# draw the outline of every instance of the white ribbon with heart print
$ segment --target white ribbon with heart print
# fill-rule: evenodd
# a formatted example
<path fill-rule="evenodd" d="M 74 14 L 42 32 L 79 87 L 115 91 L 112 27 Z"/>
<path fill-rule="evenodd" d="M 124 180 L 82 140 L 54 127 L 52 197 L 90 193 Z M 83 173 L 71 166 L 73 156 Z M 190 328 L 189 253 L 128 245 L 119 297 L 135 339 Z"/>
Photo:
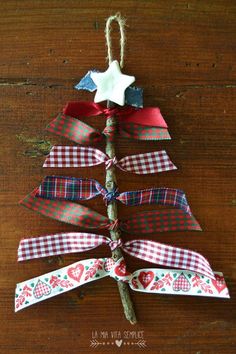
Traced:
<path fill-rule="evenodd" d="M 103 258 L 95 259 L 93 258 L 80 261 L 52 272 L 45 274 L 17 284 L 15 295 L 15 312 L 39 302 L 76 288 L 86 283 L 109 276 L 113 277 L 116 281 L 123 281 L 128 283 L 131 289 L 142 292 L 163 294 L 186 295 L 203 296 L 225 298 L 230 298 L 229 293 L 222 273 L 218 272 L 214 272 L 215 279 L 193 272 L 184 270 L 166 269 L 152 268 L 135 270 L 132 274 L 127 272 L 125 263 L 122 257 L 117 263 L 111 258 Z"/>

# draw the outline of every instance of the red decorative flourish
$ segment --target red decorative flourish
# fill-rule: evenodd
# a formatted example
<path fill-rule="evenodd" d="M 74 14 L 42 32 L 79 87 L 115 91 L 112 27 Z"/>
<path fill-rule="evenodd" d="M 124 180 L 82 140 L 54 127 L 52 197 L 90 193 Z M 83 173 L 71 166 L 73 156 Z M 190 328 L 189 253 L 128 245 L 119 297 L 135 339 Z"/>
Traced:
<path fill-rule="evenodd" d="M 92 278 L 96 273 L 98 269 L 102 270 L 103 268 L 103 262 L 98 259 L 99 260 L 95 260 L 95 261 L 91 268 L 90 268 L 86 271 L 84 280 L 86 281 L 87 280 L 90 278 Z"/>
<path fill-rule="evenodd" d="M 68 280 L 61 279 L 56 276 L 52 276 L 50 280 L 50 285 L 51 283 L 52 288 L 54 288 L 58 286 L 65 287 L 63 288 L 68 288 L 73 286 L 73 284 Z"/>
<path fill-rule="evenodd" d="M 194 287 L 199 286 L 203 292 L 204 291 L 206 293 L 213 294 L 213 290 L 212 292 L 210 285 L 205 282 L 197 275 L 195 275 L 192 279 L 193 288 Z"/>
<path fill-rule="evenodd" d="M 165 275 L 162 279 L 155 282 L 153 284 L 150 290 L 158 290 L 164 287 L 164 285 L 169 285 L 167 286 L 171 285 L 171 283 L 173 279 L 170 274 L 171 273 L 169 273 Z"/>
<path fill-rule="evenodd" d="M 23 288 L 22 292 L 16 300 L 16 308 L 20 308 L 18 307 L 22 306 L 26 299 L 26 297 L 30 297 L 32 294 L 32 289 L 26 285 Z"/>

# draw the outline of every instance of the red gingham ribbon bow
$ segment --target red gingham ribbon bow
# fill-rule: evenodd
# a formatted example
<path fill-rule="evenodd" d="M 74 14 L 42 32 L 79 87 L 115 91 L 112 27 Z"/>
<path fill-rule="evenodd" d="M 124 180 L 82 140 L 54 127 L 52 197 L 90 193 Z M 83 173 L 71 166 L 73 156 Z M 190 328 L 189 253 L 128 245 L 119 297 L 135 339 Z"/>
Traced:
<path fill-rule="evenodd" d="M 165 150 L 152 152 L 141 154 L 127 156 L 118 161 L 114 158 L 112 161 L 106 154 L 99 150 L 91 147 L 63 146 L 54 146 L 51 150 L 44 163 L 43 167 L 86 167 L 98 165 L 105 162 L 107 168 L 110 168 L 114 163 L 119 168 L 124 171 L 140 174 L 148 174 L 178 169 L 177 168 L 170 159 Z"/>
<path fill-rule="evenodd" d="M 161 243 L 149 240 L 133 240 L 123 243 L 120 239 L 116 241 L 111 241 L 110 238 L 101 235 L 82 233 L 62 233 L 57 234 L 25 239 L 21 240 L 18 249 L 18 260 L 21 261 L 37 258 L 52 256 L 63 254 L 81 252 L 95 248 L 103 244 L 108 244 L 113 251 L 117 247 L 121 247 L 123 251 L 132 256 L 152 263 L 164 266 L 190 270 L 207 276 L 214 279 L 214 274 L 207 260 L 199 253 L 189 250 L 162 244 Z"/>

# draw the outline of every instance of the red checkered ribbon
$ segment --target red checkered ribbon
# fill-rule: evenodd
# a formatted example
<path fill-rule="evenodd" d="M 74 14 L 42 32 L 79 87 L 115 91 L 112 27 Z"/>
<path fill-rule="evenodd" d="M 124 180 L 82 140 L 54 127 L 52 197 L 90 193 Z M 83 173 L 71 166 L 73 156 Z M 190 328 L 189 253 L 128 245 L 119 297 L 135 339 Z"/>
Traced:
<path fill-rule="evenodd" d="M 91 144 L 95 144 L 101 141 L 106 137 L 111 140 L 114 136 L 114 134 L 118 134 L 120 137 L 129 138 L 140 140 L 167 140 L 171 139 L 169 134 L 167 128 L 159 127 L 154 127 L 142 125 L 131 122 L 118 122 L 116 126 L 106 127 L 102 132 L 73 117 L 67 116 L 62 113 L 57 116 L 47 127 L 46 129 L 51 132 L 60 136 L 65 137 L 79 144 L 84 145 Z"/>
<path fill-rule="evenodd" d="M 63 254 L 81 252 L 89 250 L 104 244 L 109 244 L 112 250 L 119 246 L 128 254 L 134 257 L 156 264 L 168 267 L 178 268 L 196 272 L 212 278 L 215 278 L 213 272 L 207 260 L 200 254 L 193 251 L 171 246 L 148 240 L 133 240 L 122 243 L 120 239 L 116 241 L 112 241 L 107 237 L 101 235 L 82 233 L 62 233 L 60 234 L 56 234 L 21 240 L 18 250 L 18 260 L 22 261 L 36 258 L 52 256 Z"/>
<path fill-rule="evenodd" d="M 114 165 L 115 165 L 120 169 L 127 172 L 131 172 L 137 174 L 148 174 L 178 169 L 177 168 L 170 159 L 165 150 L 135 155 L 127 156 L 118 161 L 117 158 L 111 159 L 100 150 L 90 147 L 66 146 L 54 146 L 51 150 L 44 163 L 43 167 L 86 167 L 98 165 L 104 162 L 107 169 Z"/>
<path fill-rule="evenodd" d="M 40 189 L 37 188 L 29 195 L 24 198 L 20 203 L 25 206 L 44 215 L 57 220 L 90 229 L 93 228 L 107 228 L 112 230 L 118 227 L 123 231 L 130 233 L 147 233 L 169 231 L 178 231 L 191 230 L 200 231 L 201 229 L 198 223 L 191 213 L 186 213 L 186 211 L 181 209 L 166 209 L 141 212 L 130 216 L 127 220 L 123 221 L 113 220 L 113 221 L 89 208 L 82 205 L 67 201 L 61 200 L 53 200 L 37 197 Z"/>
<path fill-rule="evenodd" d="M 20 203 L 24 206 L 37 212 L 43 215 L 63 222 L 82 227 L 91 229 L 98 228 L 104 228 L 109 227 L 110 224 L 108 219 L 95 211 L 91 209 L 81 205 L 74 203 L 66 201 L 49 200 L 35 197 L 36 192 L 37 194 L 38 187 L 30 194 L 25 197 Z"/>

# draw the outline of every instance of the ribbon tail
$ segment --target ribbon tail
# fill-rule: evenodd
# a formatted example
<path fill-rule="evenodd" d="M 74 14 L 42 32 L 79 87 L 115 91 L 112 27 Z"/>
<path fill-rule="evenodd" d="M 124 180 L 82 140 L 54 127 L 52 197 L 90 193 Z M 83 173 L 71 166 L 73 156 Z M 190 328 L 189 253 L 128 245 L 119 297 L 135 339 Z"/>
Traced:
<path fill-rule="evenodd" d="M 42 301 L 77 288 L 82 285 L 108 276 L 110 274 L 105 269 L 106 258 L 101 258 L 99 259 L 90 259 L 79 261 L 68 266 L 31 279 L 17 284 L 15 294 L 15 312 Z"/>
<path fill-rule="evenodd" d="M 138 108 L 142 108 L 143 106 L 143 89 L 138 87 L 133 86 L 129 86 L 125 91 L 125 103 L 128 105 Z"/>
<path fill-rule="evenodd" d="M 97 228 L 105 228 L 109 222 L 107 218 L 93 210 L 87 207 L 74 203 L 66 201 L 58 201 L 35 197 L 38 189 L 37 187 L 31 194 L 27 195 L 24 199 L 20 201 L 20 204 L 43 215 L 59 221 L 82 227 L 90 229 Z"/>
<path fill-rule="evenodd" d="M 171 138 L 169 133 L 167 129 L 165 128 L 157 127 L 153 127 L 141 125 L 140 124 L 130 123 L 129 123 L 124 122 L 119 124 L 119 128 L 118 132 L 120 137 L 126 138 L 130 138 L 138 140 L 170 140 Z"/>
<path fill-rule="evenodd" d="M 158 242 L 147 240 L 132 240 L 125 243 L 122 248 L 128 254 L 137 258 L 150 262 L 154 264 L 161 265 L 167 267 L 173 267 L 179 269 L 184 269 L 190 271 L 196 272 L 203 275 L 214 279 L 214 274 L 207 259 L 200 254 L 193 251 L 172 246 L 163 244 Z"/>
<path fill-rule="evenodd" d="M 181 209 L 189 213 L 191 212 L 189 205 L 187 201 L 185 193 L 182 190 L 170 188 L 152 188 L 148 189 L 123 192 L 116 198 L 121 202 L 126 205 L 133 206 L 147 204 L 155 204 L 159 205 L 170 206 Z"/>
<path fill-rule="evenodd" d="M 94 92 L 97 88 L 96 84 L 94 82 L 91 77 L 91 73 L 94 72 L 99 72 L 96 70 L 89 70 L 86 75 L 81 79 L 79 83 L 74 86 L 76 90 L 86 90 L 92 92 Z"/>
<path fill-rule="evenodd" d="M 129 284 L 132 290 L 146 293 L 165 294 L 180 295 L 201 296 L 223 298 L 230 298 L 228 289 L 222 273 L 218 272 L 214 272 L 214 279 L 204 276 L 199 276 L 199 274 L 194 272 L 184 270 L 164 269 L 157 269 L 149 268 L 147 269 L 141 269 L 134 272 L 131 279 L 129 280 Z"/>
<path fill-rule="evenodd" d="M 197 231 L 201 231 L 201 228 L 199 224 L 192 214 L 190 214 L 180 209 L 162 209 L 160 210 L 156 210 L 146 211 L 131 215 L 127 220 L 121 222 L 120 227 L 125 232 L 133 234 L 136 233 L 149 233 L 171 231 L 184 231 L 188 230 Z"/>
<path fill-rule="evenodd" d="M 121 168 L 120 169 L 137 174 L 150 174 L 160 172 L 168 171 L 178 169 L 172 162 L 164 149 L 163 151 L 159 151 L 141 154 L 128 156 L 125 157 L 120 160 L 117 166 Z"/>
<path fill-rule="evenodd" d="M 101 194 L 104 196 L 107 192 L 105 188 L 102 187 L 99 182 L 93 179 L 81 178 L 70 177 L 58 176 L 46 176 L 40 185 L 37 191 L 35 196 L 47 199 L 60 200 L 68 200 L 72 201 L 83 200 L 89 200 L 94 198 Z"/>
<path fill-rule="evenodd" d="M 166 128 L 168 127 L 158 107 L 146 107 L 140 109 L 134 110 L 127 114 L 120 116 L 119 119 L 120 122 L 131 123 L 133 123 L 145 126 L 156 127 Z"/>
<path fill-rule="evenodd" d="M 71 101 L 73 102 L 68 102 L 63 111 L 64 114 L 75 118 L 78 118 L 79 116 L 86 117 L 96 116 L 102 114 L 104 109 L 100 104 L 93 102 L 89 102 L 81 101 L 79 102 L 75 101 Z"/>
<path fill-rule="evenodd" d="M 20 241 L 18 249 L 18 261 L 24 261 L 32 259 L 54 256 L 71 253 L 79 253 L 93 249 L 101 245 L 110 243 L 110 238 L 104 236 L 90 233 L 70 232 L 72 233 L 62 233 L 43 236 L 31 238 L 25 238 Z"/>
<path fill-rule="evenodd" d="M 66 167 L 86 167 L 98 165 L 106 161 L 108 157 L 101 151 L 91 147 L 66 146 L 54 146 L 45 160 L 43 167 L 59 167 L 57 168 Z"/>
<path fill-rule="evenodd" d="M 46 130 L 57 135 L 62 136 L 70 140 L 82 145 L 87 144 L 95 144 L 101 141 L 103 138 L 102 134 L 97 130 L 77 119 L 63 114 L 59 114 L 56 119 L 53 120 L 46 128 Z"/>

